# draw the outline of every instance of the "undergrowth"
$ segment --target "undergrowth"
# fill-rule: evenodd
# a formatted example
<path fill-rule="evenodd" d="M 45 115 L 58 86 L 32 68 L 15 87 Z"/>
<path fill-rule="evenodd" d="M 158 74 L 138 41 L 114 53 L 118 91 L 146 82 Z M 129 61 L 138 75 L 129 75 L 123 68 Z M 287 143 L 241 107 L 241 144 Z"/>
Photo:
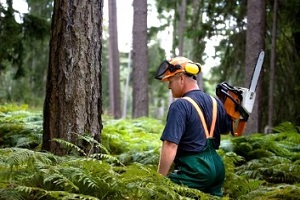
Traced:
<path fill-rule="evenodd" d="M 0 107 L 0 200 L 31 199 L 143 199 L 220 199 L 186 187 L 177 185 L 160 175 L 156 172 L 161 142 L 159 138 L 164 125 L 161 121 L 147 118 L 114 120 L 104 118 L 101 144 L 90 137 L 78 135 L 78 138 L 89 143 L 91 147 L 102 148 L 102 154 L 86 153 L 75 145 L 59 139 L 55 140 L 75 152 L 84 156 L 71 155 L 59 157 L 47 152 L 40 152 L 42 132 L 42 112 L 30 111 L 27 106 L 6 105 Z M 224 160 L 226 171 L 226 179 L 224 185 L 224 195 L 221 199 L 300 199 L 300 145 L 299 127 L 295 127 L 287 121 L 274 128 L 275 134 L 256 134 L 234 138 L 229 135 L 223 136 L 220 148 L 218 152 Z"/>

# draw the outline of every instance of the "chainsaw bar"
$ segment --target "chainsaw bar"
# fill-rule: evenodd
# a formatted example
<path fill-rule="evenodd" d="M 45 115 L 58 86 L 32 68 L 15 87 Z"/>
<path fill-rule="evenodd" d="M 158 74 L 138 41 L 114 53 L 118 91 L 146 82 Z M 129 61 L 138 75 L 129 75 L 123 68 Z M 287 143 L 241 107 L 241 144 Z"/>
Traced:
<path fill-rule="evenodd" d="M 256 65 L 254 71 L 252 75 L 252 79 L 250 83 L 249 90 L 251 92 L 255 92 L 257 85 L 261 69 L 262 69 L 262 67 L 264 60 L 265 52 L 262 50 L 259 54 Z"/>

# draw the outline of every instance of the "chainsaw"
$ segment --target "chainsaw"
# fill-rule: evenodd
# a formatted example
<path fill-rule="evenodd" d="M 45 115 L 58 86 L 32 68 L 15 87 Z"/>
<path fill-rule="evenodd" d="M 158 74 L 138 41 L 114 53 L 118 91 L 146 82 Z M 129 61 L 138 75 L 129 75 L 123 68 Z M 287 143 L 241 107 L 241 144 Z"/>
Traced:
<path fill-rule="evenodd" d="M 265 53 L 263 50 L 259 53 L 255 68 L 253 72 L 249 88 L 238 87 L 236 86 L 232 86 L 225 82 L 218 84 L 216 88 L 216 94 L 221 101 L 223 102 L 226 112 L 230 117 L 232 121 L 232 125 L 231 134 L 234 136 L 241 136 L 246 126 L 246 124 L 253 109 L 254 104 L 256 95 L 256 88 L 264 60 Z"/>

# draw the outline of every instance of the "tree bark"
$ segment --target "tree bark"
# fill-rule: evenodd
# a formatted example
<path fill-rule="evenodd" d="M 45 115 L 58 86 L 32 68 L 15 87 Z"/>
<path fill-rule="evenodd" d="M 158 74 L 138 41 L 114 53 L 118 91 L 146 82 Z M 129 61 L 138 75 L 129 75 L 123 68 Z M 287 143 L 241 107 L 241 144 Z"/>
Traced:
<path fill-rule="evenodd" d="M 192 27 L 194 27 L 196 29 L 201 29 L 202 22 L 203 8 L 203 0 L 201 1 L 197 0 L 193 0 L 193 10 Z M 199 48 L 200 44 L 198 43 L 204 42 L 202 37 L 193 37 L 192 39 L 193 49 L 192 56 L 192 60 L 196 62 L 200 61 L 201 56 L 203 53 L 204 48 Z M 203 91 L 204 91 L 203 74 L 203 72 L 202 72 L 197 75 L 197 81 L 199 88 Z"/>
<path fill-rule="evenodd" d="M 250 84 L 252 76 L 256 63 L 259 52 L 264 49 L 265 27 L 265 8 L 266 10 L 265 0 L 248 0 L 247 9 L 247 21 L 246 44 L 246 63 L 244 85 L 247 89 Z M 263 73 L 261 73 L 258 84 L 256 90 L 256 98 L 252 113 L 250 115 L 245 132 L 245 134 L 254 133 L 259 132 L 260 123 L 261 119 L 261 106 L 262 100 L 261 81 L 263 78 Z"/>
<path fill-rule="evenodd" d="M 133 31 L 133 64 L 133 108 L 132 117 L 136 118 L 144 116 L 148 116 L 148 63 L 147 40 L 147 0 L 134 0 L 133 3 L 134 14 Z"/>
<path fill-rule="evenodd" d="M 179 39 L 178 46 L 178 56 L 183 56 L 184 42 L 184 34 L 186 23 L 186 0 L 181 0 L 181 6 L 179 6 L 179 17 L 180 15 L 178 30 L 178 41 Z"/>
<path fill-rule="evenodd" d="M 55 0 L 52 21 L 52 29 L 50 41 L 50 47 L 48 73 L 46 87 L 46 95 L 44 105 L 43 143 L 42 149 L 59 155 L 63 155 L 67 153 L 61 145 L 51 140 L 54 138 L 59 138 L 73 143 L 81 147 L 85 150 L 89 150 L 87 146 L 78 143 L 77 138 L 75 134 L 89 134 L 99 141 L 102 127 L 101 115 L 102 111 L 101 80 L 101 51 L 102 43 L 101 39 L 102 35 L 102 18 L 103 2 L 96 0 L 89 1 L 85 0 Z"/>
<path fill-rule="evenodd" d="M 277 36 L 276 32 L 277 28 L 277 16 L 278 4 L 278 0 L 274 0 L 273 18 L 272 31 L 272 41 L 270 69 L 269 91 L 268 104 L 268 126 L 267 133 L 271 133 L 272 131 L 271 132 L 273 125 L 273 101 L 274 95 L 273 97 L 274 91 L 274 83 L 276 63 L 276 40 Z"/>
<path fill-rule="evenodd" d="M 109 87 L 110 107 L 110 111 L 112 115 L 115 119 L 117 119 L 121 118 L 121 114 L 120 81 L 120 65 L 119 58 L 118 39 L 117 18 L 117 13 L 116 0 L 110 0 L 108 1 L 109 13 Z"/>

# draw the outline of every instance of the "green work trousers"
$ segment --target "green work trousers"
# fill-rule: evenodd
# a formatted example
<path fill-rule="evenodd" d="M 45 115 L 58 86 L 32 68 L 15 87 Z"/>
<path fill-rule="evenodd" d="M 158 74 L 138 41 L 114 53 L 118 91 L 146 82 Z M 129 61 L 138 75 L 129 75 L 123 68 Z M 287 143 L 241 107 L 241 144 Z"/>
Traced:
<path fill-rule="evenodd" d="M 174 182 L 181 185 L 185 185 L 191 188 L 198 189 L 206 193 L 217 196 L 222 196 L 222 187 L 225 177 L 225 170 L 223 162 L 221 158 L 213 147 L 213 139 L 207 139 L 207 144 L 203 152 L 198 154 L 188 155 L 176 157 L 175 162 L 175 170 L 167 176 Z"/>

